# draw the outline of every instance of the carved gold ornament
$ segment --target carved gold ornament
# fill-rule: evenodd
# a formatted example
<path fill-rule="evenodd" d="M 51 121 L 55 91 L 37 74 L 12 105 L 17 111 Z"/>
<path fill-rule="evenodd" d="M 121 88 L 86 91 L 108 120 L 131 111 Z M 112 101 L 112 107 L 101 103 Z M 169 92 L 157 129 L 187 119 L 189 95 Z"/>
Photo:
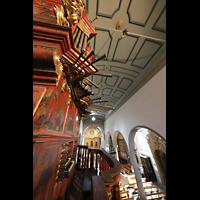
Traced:
<path fill-rule="evenodd" d="M 63 66 L 61 61 L 60 60 L 60 56 L 59 56 L 57 51 L 54 51 L 53 55 L 53 59 L 56 70 L 56 71 L 58 77 L 56 81 L 57 81 L 56 85 L 57 85 L 62 74 Z"/>
<path fill-rule="evenodd" d="M 115 26 L 116 30 L 121 30 L 123 25 L 123 23 L 120 19 L 116 24 L 116 28 Z"/>
<path fill-rule="evenodd" d="M 58 77 L 56 81 L 57 81 L 56 85 L 58 85 L 58 83 L 63 72 L 63 66 L 61 61 L 60 60 L 60 56 L 59 56 L 57 51 L 54 51 L 53 55 L 53 59 L 56 70 L 57 75 Z M 63 93 L 65 89 L 66 91 L 67 89 L 67 91 L 69 95 L 68 106 L 71 102 L 71 90 L 67 82 L 66 78 L 64 78 L 63 83 L 61 87 L 61 93 Z"/>
<path fill-rule="evenodd" d="M 65 13 L 64 9 L 62 5 L 60 7 L 55 5 L 54 7 L 54 11 L 56 16 L 58 26 L 59 25 L 64 26 L 68 26 L 69 28 L 69 23 L 66 17 L 65 18 Z"/>
<path fill-rule="evenodd" d="M 73 24 L 74 26 L 79 20 L 81 16 L 82 18 L 82 11 L 80 6 L 78 5 L 77 4 L 76 0 L 62 0 L 63 5 L 60 6 L 60 7 L 56 5 L 54 6 L 54 10 L 56 17 L 58 26 L 59 25 L 64 26 L 68 26 L 68 27 Z"/>

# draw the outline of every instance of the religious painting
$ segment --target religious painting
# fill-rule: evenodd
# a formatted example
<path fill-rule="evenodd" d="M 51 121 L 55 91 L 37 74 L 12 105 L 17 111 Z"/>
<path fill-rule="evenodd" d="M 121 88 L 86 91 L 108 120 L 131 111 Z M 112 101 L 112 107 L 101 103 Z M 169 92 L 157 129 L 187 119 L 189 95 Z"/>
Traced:
<path fill-rule="evenodd" d="M 53 96 L 52 97 L 53 89 L 51 88 L 47 88 L 45 93 L 43 97 L 39 103 L 38 107 L 37 105 L 37 111 L 36 109 L 33 117 L 33 129 L 35 129 L 39 128 L 43 121 L 47 112 L 48 108 Z M 33 91 L 34 93 L 34 90 Z"/>
<path fill-rule="evenodd" d="M 73 132 L 74 125 L 73 116 L 72 117 L 71 115 L 70 120 L 68 124 L 67 131 L 72 132 Z"/>
<path fill-rule="evenodd" d="M 65 125 L 65 121 L 68 109 L 67 108 L 68 106 L 66 102 L 67 102 L 69 97 L 68 96 L 66 93 L 61 93 L 60 91 L 56 90 L 54 97 L 52 101 L 51 106 L 49 106 L 49 109 L 45 119 L 41 128 L 44 129 L 52 130 L 61 133 L 63 133 L 64 125 Z"/>
<path fill-rule="evenodd" d="M 73 135 L 77 134 L 77 123 L 76 119 L 77 115 L 77 108 L 76 108 L 74 103 L 72 101 L 69 106 L 69 109 L 67 119 L 66 121 L 64 133 L 67 135 Z"/>

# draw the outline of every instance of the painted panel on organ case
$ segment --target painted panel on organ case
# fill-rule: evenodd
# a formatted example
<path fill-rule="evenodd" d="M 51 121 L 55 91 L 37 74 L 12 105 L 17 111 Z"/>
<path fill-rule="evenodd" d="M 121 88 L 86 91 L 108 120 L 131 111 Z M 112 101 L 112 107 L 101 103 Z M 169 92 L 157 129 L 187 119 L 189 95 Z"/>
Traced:
<path fill-rule="evenodd" d="M 41 127 L 41 129 L 46 130 L 50 130 L 55 131 L 61 133 L 63 133 L 65 123 L 68 110 L 68 104 L 67 106 L 68 98 L 69 98 L 68 93 L 61 93 L 61 92 L 57 90 L 54 95 L 53 99 L 50 106 L 49 107 L 46 117 Z"/>
<path fill-rule="evenodd" d="M 33 86 L 33 116 L 35 112 L 44 94 L 46 90 L 46 88 L 44 87 Z"/>
<path fill-rule="evenodd" d="M 52 99 L 53 95 L 52 96 L 54 89 L 52 88 L 46 88 L 46 91 L 39 104 L 35 113 L 34 112 L 33 121 L 33 129 L 39 129 L 44 119 L 50 103 Z"/>
<path fill-rule="evenodd" d="M 77 109 L 75 106 L 74 102 L 70 102 L 72 103 L 69 106 L 69 110 L 66 121 L 64 133 L 66 135 L 78 135 L 77 125 L 78 127 L 79 125 L 76 119 L 77 117 L 78 110 Z"/>
<path fill-rule="evenodd" d="M 43 199 L 49 199 L 47 198 L 49 197 L 45 196 L 45 191 L 52 189 L 54 182 L 55 181 L 50 181 L 50 179 L 55 179 L 55 177 L 56 171 L 55 173 L 56 168 L 55 166 L 57 162 L 55 162 L 57 158 L 58 154 L 57 152 L 58 152 L 60 144 L 58 143 L 42 143 L 38 144 L 34 144 L 35 149 L 36 147 L 40 149 L 37 156 L 36 154 L 33 158 L 37 158 L 37 161 L 33 162 L 35 163 L 33 167 L 33 197 L 37 197 L 37 194 L 41 192 L 44 192 L 44 193 Z"/>

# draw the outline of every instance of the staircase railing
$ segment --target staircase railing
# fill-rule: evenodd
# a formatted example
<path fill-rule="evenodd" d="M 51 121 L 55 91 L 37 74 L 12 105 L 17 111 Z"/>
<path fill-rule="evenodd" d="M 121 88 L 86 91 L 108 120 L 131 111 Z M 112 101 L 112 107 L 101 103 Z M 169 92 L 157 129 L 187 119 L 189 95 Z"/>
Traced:
<path fill-rule="evenodd" d="M 100 177 L 98 179 L 103 181 L 104 185 L 107 186 L 114 184 L 117 182 L 120 176 L 121 165 L 113 156 L 108 153 L 103 149 L 101 149 L 91 148 L 85 145 L 78 145 L 77 148 L 77 154 L 76 163 L 78 168 L 82 169 L 91 168 L 95 169 L 96 173 L 95 175 Z M 92 193 L 93 198 L 91 199 L 95 200 L 99 199 L 99 195 L 97 194 L 98 190 L 95 188 L 95 184 L 92 183 L 92 187 L 93 189 Z M 97 192 L 96 193 L 96 194 L 93 193 Z"/>

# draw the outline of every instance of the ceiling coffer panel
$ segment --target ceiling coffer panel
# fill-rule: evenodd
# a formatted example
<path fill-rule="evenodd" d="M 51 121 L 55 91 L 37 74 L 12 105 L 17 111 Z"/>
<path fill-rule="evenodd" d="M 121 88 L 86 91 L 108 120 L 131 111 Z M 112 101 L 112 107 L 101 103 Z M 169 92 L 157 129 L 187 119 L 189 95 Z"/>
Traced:
<path fill-rule="evenodd" d="M 151 60 L 159 50 L 161 48 L 163 44 L 156 41 L 151 40 L 147 39 L 146 38 L 139 50 L 137 54 L 133 60 L 131 64 L 133 66 L 144 69 L 146 66 Z"/>
<path fill-rule="evenodd" d="M 130 0 L 130 3 L 128 9 L 129 21 L 130 23 L 142 26 L 145 26 L 147 24 L 148 20 L 150 17 L 158 1 L 159 0 Z"/>
<path fill-rule="evenodd" d="M 129 59 L 129 57 L 131 61 L 132 59 L 130 57 L 131 54 L 134 49 L 135 46 L 137 42 L 139 37 L 127 35 L 127 36 L 123 38 L 119 38 L 116 45 L 113 56 L 112 60 L 117 62 L 124 63 L 125 63 L 130 60 Z"/>
<path fill-rule="evenodd" d="M 108 1 L 110 0 L 106 1 L 106 3 L 105 5 L 105 1 L 97 0 L 97 3 L 96 14 L 99 16 L 110 18 L 112 18 L 115 13 L 120 9 L 121 3 L 122 0 Z"/>

